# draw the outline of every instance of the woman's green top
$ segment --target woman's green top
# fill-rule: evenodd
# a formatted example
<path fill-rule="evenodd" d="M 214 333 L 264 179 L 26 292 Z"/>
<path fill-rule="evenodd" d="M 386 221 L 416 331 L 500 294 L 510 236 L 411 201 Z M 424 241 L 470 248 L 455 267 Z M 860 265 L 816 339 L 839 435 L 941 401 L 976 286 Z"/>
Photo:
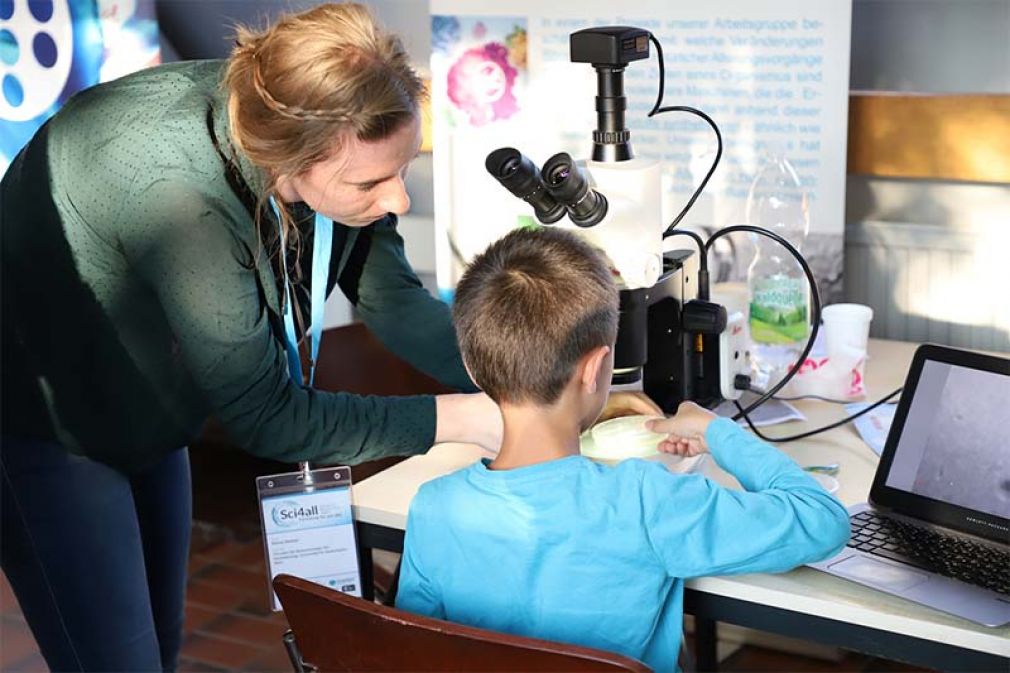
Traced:
<path fill-rule="evenodd" d="M 80 92 L 42 129 L 7 170 L 0 192 L 2 248 L 2 434 L 56 440 L 72 451 L 126 470 L 140 469 L 192 440 L 209 414 L 217 416 L 235 441 L 254 454 L 285 461 L 360 462 L 380 456 L 424 452 L 435 439 L 435 406 L 433 397 L 367 397 L 311 390 L 290 379 L 286 362 L 277 269 L 276 221 L 265 213 L 258 232 L 252 214 L 264 177 L 230 142 L 221 60 L 164 65 Z M 328 292 L 339 284 L 369 328 L 397 354 L 451 387 L 474 390 L 461 363 L 448 308 L 425 291 L 408 264 L 393 215 L 358 230 L 335 223 Z M 311 212 L 294 209 L 302 225 L 301 284 L 295 293 L 307 317 L 312 245 Z"/>

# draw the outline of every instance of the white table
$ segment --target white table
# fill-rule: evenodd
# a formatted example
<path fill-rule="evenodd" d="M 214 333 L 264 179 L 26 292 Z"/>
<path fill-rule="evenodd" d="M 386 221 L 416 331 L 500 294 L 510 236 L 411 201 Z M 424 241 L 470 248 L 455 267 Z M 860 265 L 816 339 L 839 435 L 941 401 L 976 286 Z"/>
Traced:
<path fill-rule="evenodd" d="M 715 622 L 722 621 L 931 667 L 954 670 L 1010 670 L 1010 627 L 991 629 L 807 568 L 800 568 L 787 573 L 705 578 L 688 581 L 684 609 L 696 617 L 700 670 L 714 670 Z M 408 459 L 353 486 L 353 497 L 359 544 L 363 552 L 362 573 L 371 575 L 371 549 L 401 551 L 409 504 L 421 483 L 468 465 L 487 453 L 477 447 L 457 443 L 434 446 L 427 454 Z M 805 440 L 779 445 L 801 465 L 839 463 L 839 499 L 847 506 L 866 501 L 878 459 L 850 424 Z M 870 399 L 876 399 L 901 385 L 915 349 L 915 344 L 871 339 L 866 375 Z M 845 415 L 840 405 L 811 401 L 795 402 L 809 420 L 766 428 L 768 436 L 789 435 L 825 425 Z M 725 485 L 736 486 L 736 481 L 708 459 L 703 472 Z M 371 587 L 371 576 L 362 578 L 364 586 Z"/>

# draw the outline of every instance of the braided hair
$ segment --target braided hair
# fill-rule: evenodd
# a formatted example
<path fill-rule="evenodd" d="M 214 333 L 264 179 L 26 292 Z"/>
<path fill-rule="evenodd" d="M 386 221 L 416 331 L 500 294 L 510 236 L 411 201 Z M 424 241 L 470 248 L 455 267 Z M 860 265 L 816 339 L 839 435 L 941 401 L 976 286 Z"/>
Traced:
<path fill-rule="evenodd" d="M 270 196 L 281 202 L 277 187 L 279 177 L 302 174 L 319 161 L 332 157 L 350 137 L 366 143 L 387 138 L 416 117 L 425 90 L 399 38 L 380 27 L 366 7 L 355 3 L 330 3 L 296 14 L 283 15 L 263 32 L 237 26 L 236 44 L 228 61 L 223 83 L 229 94 L 229 121 L 232 142 L 267 176 L 266 189 L 259 195 L 258 214 Z M 287 241 L 298 250 L 298 231 L 282 206 L 280 219 Z"/>

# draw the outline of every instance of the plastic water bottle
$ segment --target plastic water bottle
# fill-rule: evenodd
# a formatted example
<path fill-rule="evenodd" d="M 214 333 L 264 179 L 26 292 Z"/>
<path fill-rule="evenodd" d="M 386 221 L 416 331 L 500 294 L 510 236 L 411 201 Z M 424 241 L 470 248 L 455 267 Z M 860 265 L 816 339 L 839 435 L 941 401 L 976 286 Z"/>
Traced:
<path fill-rule="evenodd" d="M 750 296 L 749 327 L 753 347 L 751 352 L 755 386 L 766 390 L 779 381 L 798 358 L 806 344 L 809 331 L 809 285 L 801 267 L 788 250 L 772 239 L 754 234 L 753 238 L 757 253 L 748 270 L 748 287 Z M 747 206 L 748 223 L 766 228 L 788 240 L 797 250 L 801 250 L 809 229 L 808 200 L 794 169 L 781 155 L 768 157 L 759 169 L 748 195 Z"/>

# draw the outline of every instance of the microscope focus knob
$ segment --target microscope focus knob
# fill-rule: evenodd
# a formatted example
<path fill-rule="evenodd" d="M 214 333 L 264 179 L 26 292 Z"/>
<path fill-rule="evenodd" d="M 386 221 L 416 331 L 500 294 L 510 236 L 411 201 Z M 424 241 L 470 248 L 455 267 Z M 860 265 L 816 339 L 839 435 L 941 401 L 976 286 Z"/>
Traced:
<path fill-rule="evenodd" d="M 684 305 L 682 313 L 682 329 L 686 332 L 698 334 L 713 335 L 721 334 L 727 325 L 727 313 L 724 306 L 712 302 L 694 299 Z"/>

